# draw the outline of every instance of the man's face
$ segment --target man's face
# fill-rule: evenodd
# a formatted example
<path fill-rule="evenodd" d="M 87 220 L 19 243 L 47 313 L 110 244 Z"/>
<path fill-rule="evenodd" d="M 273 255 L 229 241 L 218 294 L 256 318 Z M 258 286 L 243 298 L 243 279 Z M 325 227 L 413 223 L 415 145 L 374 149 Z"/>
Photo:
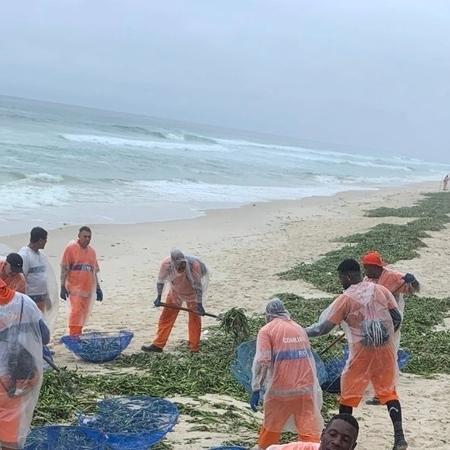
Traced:
<path fill-rule="evenodd" d="M 364 268 L 366 276 L 371 279 L 377 279 L 380 277 L 383 270 L 383 268 L 379 266 L 375 265 L 364 265 Z"/>
<path fill-rule="evenodd" d="M 321 438 L 321 444 L 318 450 L 353 450 L 356 446 L 356 440 L 357 436 L 355 428 L 352 425 L 345 421 L 340 419 L 335 419 L 323 432 Z"/>
<path fill-rule="evenodd" d="M 91 233 L 87 231 L 83 231 L 78 234 L 78 239 L 79 243 L 82 248 L 86 248 L 89 244 L 91 239 Z"/>
<path fill-rule="evenodd" d="M 175 263 L 175 267 L 177 271 L 177 272 L 181 273 L 185 271 L 186 267 L 186 261 L 184 260 L 176 260 Z"/>
<path fill-rule="evenodd" d="M 37 241 L 37 248 L 40 249 L 44 249 L 47 242 L 47 238 L 42 238 Z"/>
<path fill-rule="evenodd" d="M 349 274 L 347 273 L 343 273 L 339 272 L 338 274 L 340 282 L 344 289 L 346 289 L 351 286 L 351 279 Z"/>

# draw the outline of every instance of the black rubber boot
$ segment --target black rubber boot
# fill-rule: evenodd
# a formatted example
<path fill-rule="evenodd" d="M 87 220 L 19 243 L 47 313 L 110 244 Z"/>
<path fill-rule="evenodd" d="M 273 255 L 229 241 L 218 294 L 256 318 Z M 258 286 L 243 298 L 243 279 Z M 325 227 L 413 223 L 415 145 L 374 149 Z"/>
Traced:
<path fill-rule="evenodd" d="M 149 352 L 162 353 L 163 351 L 163 349 L 152 344 L 150 345 L 143 345 L 141 348 L 142 351 Z"/>

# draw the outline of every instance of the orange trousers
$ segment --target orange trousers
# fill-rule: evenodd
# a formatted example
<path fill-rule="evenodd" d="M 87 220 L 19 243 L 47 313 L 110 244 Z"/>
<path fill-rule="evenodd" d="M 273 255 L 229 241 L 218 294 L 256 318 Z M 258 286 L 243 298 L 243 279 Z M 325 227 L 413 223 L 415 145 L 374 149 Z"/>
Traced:
<path fill-rule="evenodd" d="M 70 306 L 69 316 L 68 321 L 69 335 L 78 335 L 82 333 L 82 329 L 88 318 L 89 313 L 92 300 L 91 298 L 82 297 L 74 295 L 70 295 L 68 299 Z"/>
<path fill-rule="evenodd" d="M 179 313 L 180 310 L 164 307 L 159 319 L 157 333 L 157 334 L 152 344 L 160 348 L 163 348 L 166 344 L 171 332 Z M 192 352 L 199 352 L 201 329 L 201 317 L 197 314 L 189 312 L 188 323 L 188 341 L 189 347 Z M 197 306 L 197 302 L 187 302 L 187 308 L 195 310 Z M 176 305 L 170 292 L 166 300 L 167 303 Z"/>
<path fill-rule="evenodd" d="M 397 364 L 394 345 L 387 345 L 375 349 L 356 346 L 354 351 L 354 355 L 345 368 L 341 377 L 341 392 L 340 403 L 346 406 L 357 407 L 362 399 L 364 394 L 370 383 L 371 383 L 375 392 L 375 396 L 379 399 L 381 404 L 385 404 L 389 401 L 399 399 L 398 395 L 396 391 Z"/>
<path fill-rule="evenodd" d="M 20 425 L 23 406 L 22 405 L 22 397 L 9 397 L 1 383 L 0 384 L 0 449 L 2 446 L 14 448 L 17 448 L 20 432 Z M 9 381 L 5 378 L 1 380 L 6 386 Z"/>
<path fill-rule="evenodd" d="M 272 398 L 264 402 L 264 423 L 260 431 L 258 442 L 259 447 L 264 449 L 272 445 L 278 444 L 285 424 L 292 415 L 293 417 L 298 434 L 298 440 L 305 442 L 320 442 L 322 426 L 320 411 L 316 411 L 313 398 L 308 396 L 297 396 L 290 399 L 280 399 Z"/>

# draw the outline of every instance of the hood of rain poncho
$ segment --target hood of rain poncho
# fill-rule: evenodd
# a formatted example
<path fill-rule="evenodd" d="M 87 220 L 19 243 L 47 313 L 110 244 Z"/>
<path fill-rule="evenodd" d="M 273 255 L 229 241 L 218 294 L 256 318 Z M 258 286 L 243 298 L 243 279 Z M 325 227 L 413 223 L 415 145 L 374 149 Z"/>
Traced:
<path fill-rule="evenodd" d="M 42 339 L 39 325 L 42 315 L 32 300 L 24 294 L 15 293 L 12 299 L 6 304 L 0 304 L 0 424 L 0 445 L 16 448 L 22 448 L 31 424 L 34 409 L 37 402 L 42 381 Z"/>
<path fill-rule="evenodd" d="M 256 352 L 252 368 L 252 390 L 265 389 L 264 402 L 264 426 L 267 430 L 276 432 L 287 431 L 295 431 L 294 423 L 302 423 L 308 430 L 303 429 L 301 433 L 319 436 L 323 427 L 323 422 L 321 414 L 322 400 L 322 392 L 317 378 L 315 361 L 306 332 L 299 324 L 288 318 L 287 313 L 280 299 L 274 299 L 267 305 L 266 312 L 274 317 L 271 321 L 261 328 L 257 337 Z"/>
<path fill-rule="evenodd" d="M 163 301 L 166 301 L 168 295 L 171 293 L 172 301 L 180 305 L 184 302 L 198 302 L 200 298 L 203 305 L 205 305 L 207 297 L 207 292 L 209 281 L 209 271 L 205 264 L 197 257 L 186 255 L 179 249 L 172 249 L 170 257 L 163 260 L 158 278 L 158 283 L 164 284 L 163 295 Z M 180 262 L 185 262 L 186 266 L 184 271 L 179 273 L 176 268 Z M 184 289 L 177 289 L 181 282 L 184 288 L 189 287 L 188 292 Z"/>
<path fill-rule="evenodd" d="M 266 308 L 265 312 L 268 319 L 271 320 L 277 318 L 291 319 L 289 313 L 286 309 L 282 300 L 277 297 L 276 297 L 272 299 L 271 299 L 266 306 Z"/>
<path fill-rule="evenodd" d="M 34 300 L 38 300 L 44 308 L 43 314 L 45 321 L 48 326 L 51 333 L 53 333 L 58 315 L 59 307 L 59 295 L 56 277 L 53 269 L 49 262 L 47 255 L 41 250 L 36 252 L 27 246 L 19 250 L 19 254 L 23 257 L 23 271 L 27 284 L 27 295 Z"/>

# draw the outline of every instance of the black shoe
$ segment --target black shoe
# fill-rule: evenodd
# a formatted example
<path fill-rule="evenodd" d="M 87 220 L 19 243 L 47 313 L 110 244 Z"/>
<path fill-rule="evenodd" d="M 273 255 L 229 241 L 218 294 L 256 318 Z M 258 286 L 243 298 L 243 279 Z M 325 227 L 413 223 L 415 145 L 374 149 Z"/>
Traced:
<path fill-rule="evenodd" d="M 365 401 L 367 402 L 364 402 L 368 405 L 375 405 L 377 406 L 381 404 L 379 399 L 375 397 L 372 398 Z"/>
<path fill-rule="evenodd" d="M 162 353 L 163 351 L 163 349 L 152 344 L 150 345 L 143 345 L 141 348 L 142 351 L 149 352 Z"/>
<path fill-rule="evenodd" d="M 408 446 L 408 445 L 405 439 L 403 438 L 398 438 L 400 439 L 396 439 L 394 445 L 393 450 L 407 450 Z"/>

